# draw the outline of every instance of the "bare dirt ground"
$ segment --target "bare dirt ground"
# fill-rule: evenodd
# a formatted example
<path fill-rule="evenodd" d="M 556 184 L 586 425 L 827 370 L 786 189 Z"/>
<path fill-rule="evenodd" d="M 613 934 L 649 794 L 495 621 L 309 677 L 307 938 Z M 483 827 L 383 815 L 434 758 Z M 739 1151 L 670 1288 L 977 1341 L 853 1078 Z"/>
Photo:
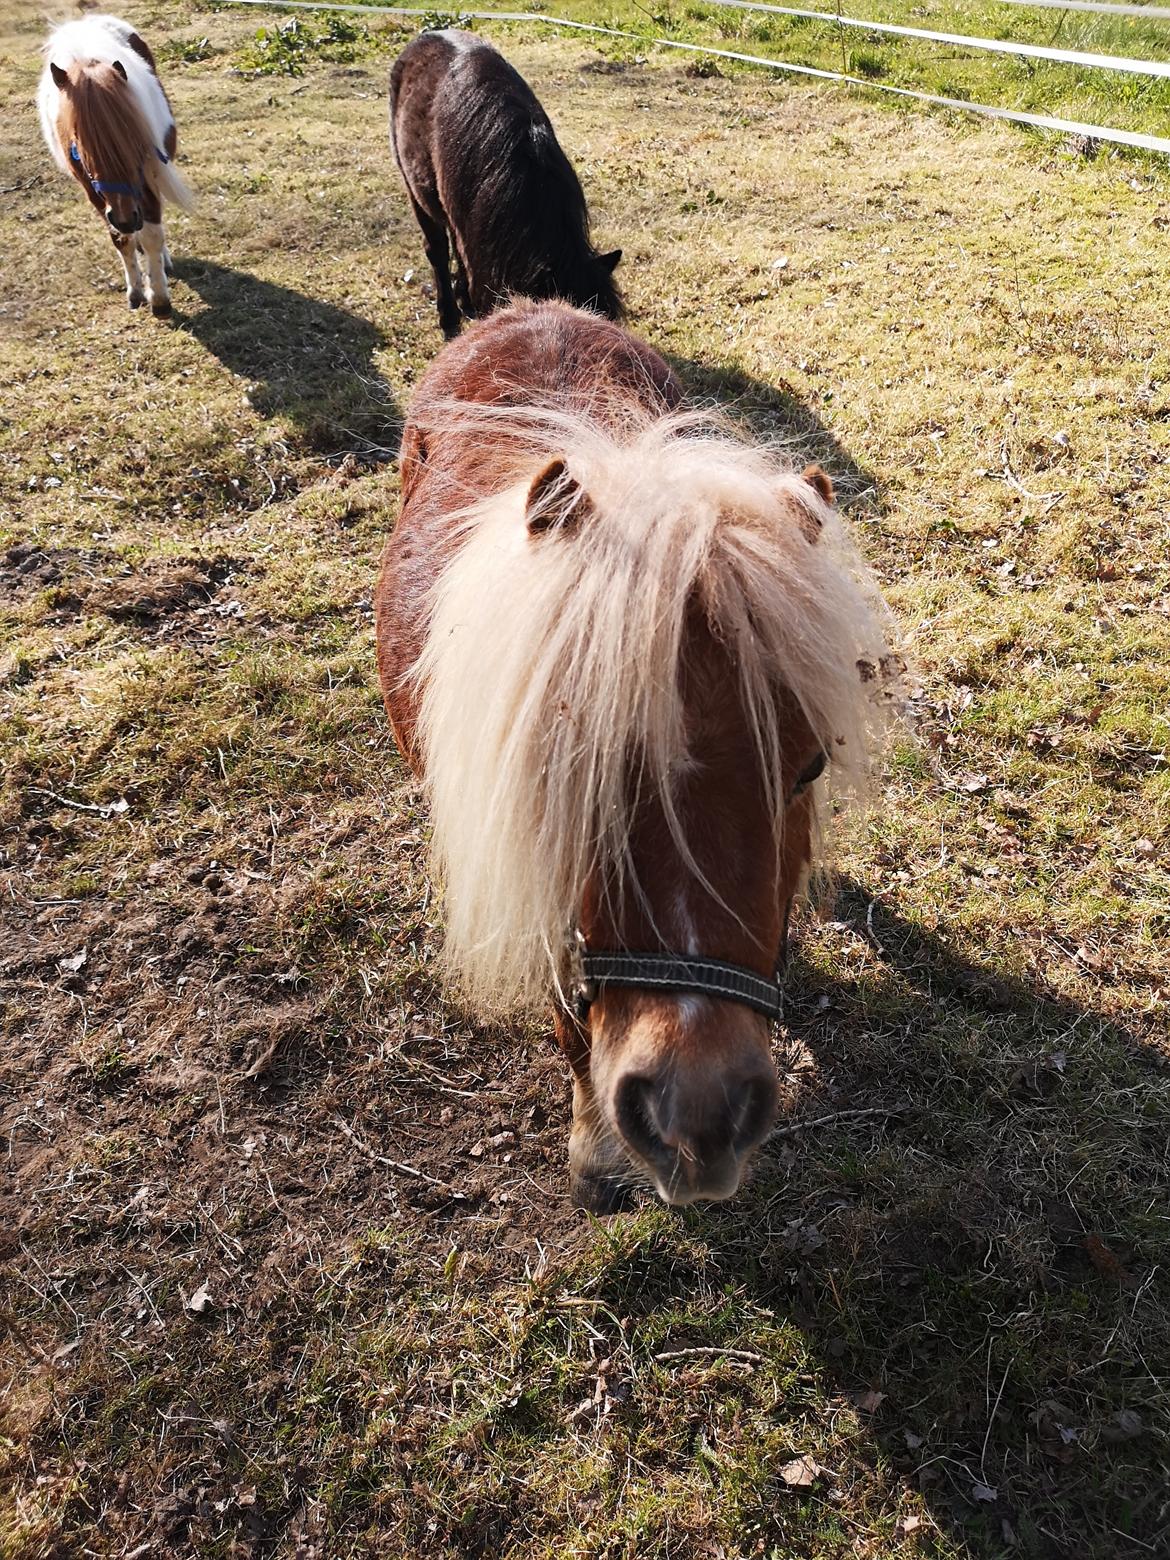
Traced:
<path fill-rule="evenodd" d="M 1165 336 L 1167 181 L 1160 169 L 751 77 L 709 77 L 572 41 L 503 40 L 549 107 L 590 193 L 601 247 L 621 243 L 634 327 L 675 359 L 697 393 L 735 400 L 757 433 L 787 437 L 831 468 L 922 667 L 922 739 L 892 753 L 875 817 L 839 843 L 840 888 L 821 919 L 804 918 L 779 1046 L 792 1118 L 834 1120 L 775 1140 L 734 1207 L 591 1223 L 566 1204 L 567 1081 L 547 1031 L 484 1031 L 446 1003 L 432 972 L 442 915 L 426 876 L 426 812 L 386 733 L 374 678 L 370 598 L 379 550 L 394 520 L 396 430 L 413 381 L 440 344 L 422 254 L 385 145 L 383 89 L 393 26 L 305 46 L 300 77 L 239 74 L 261 17 L 157 4 L 135 18 L 161 55 L 200 212 L 174 224 L 176 321 L 170 327 L 125 312 L 108 239 L 43 154 L 31 109 L 41 17 L 22 0 L 0 28 L 4 399 L 0 412 L 0 742 L 3 746 L 0 1110 L 0 1556 L 776 1556 L 1135 1556 L 1167 1552 L 1167 1047 L 1170 368 Z"/>

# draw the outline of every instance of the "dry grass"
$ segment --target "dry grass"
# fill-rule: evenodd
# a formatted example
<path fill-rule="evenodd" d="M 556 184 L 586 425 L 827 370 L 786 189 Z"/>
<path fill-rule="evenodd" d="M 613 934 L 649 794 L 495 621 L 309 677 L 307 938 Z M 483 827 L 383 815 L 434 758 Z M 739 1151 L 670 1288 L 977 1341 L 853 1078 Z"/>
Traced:
<path fill-rule="evenodd" d="M 734 1207 L 589 1225 L 564 1206 L 565 1076 L 543 1030 L 481 1032 L 444 1005 L 431 974 L 438 922 L 423 872 L 426 821 L 386 734 L 374 683 L 369 600 L 378 551 L 394 515 L 394 424 L 438 339 L 422 254 L 384 146 L 382 32 L 353 65 L 308 59 L 302 79 L 244 78 L 225 69 L 259 20 L 159 4 L 134 18 L 173 58 L 169 80 L 200 213 L 175 225 L 175 326 L 126 314 L 109 242 L 35 142 L 36 7 L 19 0 L 0 31 L 0 135 L 5 266 L 0 424 L 0 723 L 5 914 L 0 1112 L 4 1210 L 0 1556 L 518 1556 L 1144 1556 L 1166 1547 L 1167 1305 L 1168 724 L 1170 427 L 1165 176 L 960 121 L 886 114 L 851 97 L 751 78 L 690 80 L 668 61 L 602 63 L 583 41 L 510 41 L 581 167 L 603 247 L 620 242 L 636 328 L 767 433 L 788 432 L 827 461 L 920 660 L 924 745 L 896 754 L 873 824 L 841 847 L 842 889 L 825 922 L 806 921 L 790 980 L 782 1059 L 796 1116 L 878 1109 L 775 1142 Z M 821 1471 L 800 1490 L 780 1470 L 806 1453 Z"/>
<path fill-rule="evenodd" d="M 1154 62 L 1167 61 L 1170 38 L 1164 20 L 1045 9 L 986 0 L 857 0 L 787 8 L 821 13 L 821 19 L 705 0 L 645 4 L 640 0 L 562 0 L 551 14 L 598 22 L 636 34 L 639 41 L 602 45 L 620 50 L 647 49 L 655 37 L 843 74 L 871 83 L 870 100 L 888 108 L 902 106 L 883 87 L 908 88 L 950 98 L 1110 127 L 1164 135 L 1170 83 L 1161 78 L 1014 55 L 836 23 L 833 15 L 973 38 Z M 693 71 L 733 73 L 744 68 L 714 53 L 690 56 Z"/>

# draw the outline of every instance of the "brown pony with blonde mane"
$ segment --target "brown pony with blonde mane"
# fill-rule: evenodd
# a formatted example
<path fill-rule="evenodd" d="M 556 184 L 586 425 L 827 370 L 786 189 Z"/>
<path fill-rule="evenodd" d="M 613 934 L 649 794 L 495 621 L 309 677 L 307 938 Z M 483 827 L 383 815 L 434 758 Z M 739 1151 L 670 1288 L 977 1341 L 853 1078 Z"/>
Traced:
<path fill-rule="evenodd" d="M 129 307 L 135 310 L 148 298 L 154 315 L 165 318 L 171 311 L 167 277 L 171 265 L 161 218 L 164 199 L 190 210 L 194 200 L 173 162 L 178 145 L 173 115 L 148 45 L 127 23 L 111 16 L 89 16 L 57 27 L 45 46 L 46 62 L 38 93 L 38 106 L 44 138 L 58 166 L 77 180 L 92 205 L 105 219 L 124 266 Z M 146 294 L 138 254 L 146 261 Z"/>
<path fill-rule="evenodd" d="M 808 872 L 816 843 L 815 784 L 824 769 L 839 793 L 862 790 L 874 738 L 887 716 L 887 616 L 833 510 L 830 482 L 817 467 L 798 474 L 770 453 L 741 444 L 711 415 L 683 409 L 680 385 L 662 358 L 614 324 L 560 304 L 524 303 L 491 317 L 445 348 L 420 384 L 403 436 L 401 517 L 385 552 L 377 596 L 379 666 L 388 714 L 400 748 L 424 778 L 432 813 L 434 866 L 446 892 L 445 968 L 465 1000 L 486 1017 L 523 1013 L 553 997 L 556 1030 L 576 1080 L 569 1169 L 576 1199 L 609 1210 L 638 1171 L 671 1203 L 730 1196 L 773 1120 L 779 1092 L 769 1044 L 790 907 Z"/>

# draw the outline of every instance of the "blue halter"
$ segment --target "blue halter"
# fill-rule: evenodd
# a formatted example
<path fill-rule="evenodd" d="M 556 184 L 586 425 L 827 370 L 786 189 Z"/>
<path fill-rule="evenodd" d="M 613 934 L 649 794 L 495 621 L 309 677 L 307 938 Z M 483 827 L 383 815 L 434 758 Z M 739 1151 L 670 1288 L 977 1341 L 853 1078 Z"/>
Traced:
<path fill-rule="evenodd" d="M 109 181 L 86 176 L 94 192 L 104 195 L 124 195 L 133 198 L 141 198 L 143 191 L 142 184 L 135 185 L 119 181 Z M 75 142 L 70 142 L 69 154 L 71 161 L 81 167 L 81 158 Z M 170 161 L 167 156 L 157 145 L 154 149 L 155 154 L 164 165 Z"/>

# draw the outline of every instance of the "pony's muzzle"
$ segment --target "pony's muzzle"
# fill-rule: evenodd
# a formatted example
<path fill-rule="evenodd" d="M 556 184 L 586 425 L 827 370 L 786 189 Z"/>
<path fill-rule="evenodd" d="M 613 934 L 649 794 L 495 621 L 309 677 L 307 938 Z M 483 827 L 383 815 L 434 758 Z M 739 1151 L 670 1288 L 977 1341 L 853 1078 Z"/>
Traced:
<path fill-rule="evenodd" d="M 617 1081 L 613 1098 L 614 1120 L 625 1146 L 650 1170 L 658 1193 L 668 1203 L 678 1205 L 730 1197 L 738 1189 L 747 1158 L 769 1130 L 776 1113 L 779 1087 L 771 1065 L 762 1061 L 759 1065 L 734 1075 L 670 1065 L 656 1076 L 630 1072 Z"/>
<path fill-rule="evenodd" d="M 117 217 L 112 207 L 106 210 L 107 220 L 111 228 L 124 235 L 129 235 L 140 231 L 143 225 L 143 219 L 141 211 L 136 209 L 129 219 L 121 220 Z"/>

